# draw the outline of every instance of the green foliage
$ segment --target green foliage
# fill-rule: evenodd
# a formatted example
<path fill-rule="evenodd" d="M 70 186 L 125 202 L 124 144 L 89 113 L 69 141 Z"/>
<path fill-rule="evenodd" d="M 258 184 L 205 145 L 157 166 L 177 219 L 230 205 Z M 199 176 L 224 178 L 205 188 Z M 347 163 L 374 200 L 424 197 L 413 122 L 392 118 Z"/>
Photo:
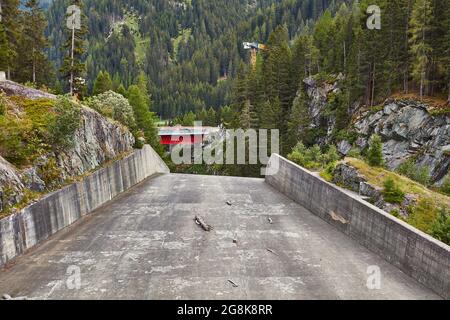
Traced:
<path fill-rule="evenodd" d="M 2 101 L 6 105 L 6 103 L 15 104 L 14 108 L 20 108 L 23 112 L 20 117 L 13 115 L 6 114 L 0 117 L 0 154 L 10 162 L 18 166 L 30 164 L 39 156 L 51 150 L 51 136 L 50 127 L 56 120 L 53 110 L 53 101 L 45 99 L 32 100 L 18 99 L 8 102 L 5 96 Z"/>
<path fill-rule="evenodd" d="M 54 148 L 68 148 L 72 146 L 74 142 L 74 135 L 75 131 L 79 128 L 81 119 L 81 110 L 79 106 L 67 97 L 63 96 L 59 96 L 55 104 L 54 111 L 56 115 L 55 121 L 50 125 L 49 129 L 51 136 L 51 140 Z"/>
<path fill-rule="evenodd" d="M 401 218 L 401 217 L 400 213 L 398 209 L 393 209 L 390 213 L 391 215 L 397 218 Z"/>
<path fill-rule="evenodd" d="M 105 116 L 115 120 L 133 130 L 136 128 L 136 122 L 134 112 L 132 107 L 127 99 L 121 95 L 112 91 L 107 91 L 86 100 L 87 105 L 101 114 Z"/>
<path fill-rule="evenodd" d="M 385 201 L 389 203 L 396 204 L 401 204 L 404 200 L 405 196 L 404 192 L 403 192 L 392 178 L 389 178 L 385 180 L 384 185 L 383 196 Z"/>
<path fill-rule="evenodd" d="M 419 200 L 418 204 L 414 207 L 410 209 L 410 214 L 408 219 L 408 223 L 422 231 L 430 234 L 431 227 L 438 216 L 438 209 L 434 203 L 429 199 L 424 198 Z"/>
<path fill-rule="evenodd" d="M 450 245 L 450 210 L 443 208 L 439 211 L 439 213 L 437 219 L 435 220 L 431 226 L 431 232 L 430 232 L 433 237 L 447 244 L 448 245 Z"/>
<path fill-rule="evenodd" d="M 440 188 L 440 192 L 449 196 L 450 196 L 450 176 L 447 176 L 444 181 L 441 187 Z"/>
<path fill-rule="evenodd" d="M 358 148 L 352 148 L 347 155 L 347 157 L 355 158 L 360 159 L 361 159 L 361 150 Z"/>
<path fill-rule="evenodd" d="M 367 158 L 369 165 L 374 166 L 382 166 L 384 163 L 382 151 L 382 144 L 381 137 L 377 135 L 373 135 L 371 140 L 370 143 L 369 149 L 367 153 Z"/>
<path fill-rule="evenodd" d="M 142 131 L 146 141 L 159 153 L 161 154 L 162 150 L 157 133 L 156 124 L 155 114 L 151 110 L 151 102 L 150 98 L 146 92 L 146 84 L 142 85 L 142 81 L 140 85 L 133 85 L 129 87 L 128 94 L 128 98 L 129 102 L 133 109 L 138 129 Z"/>
<path fill-rule="evenodd" d="M 93 91 L 93 95 L 98 95 L 105 92 L 109 91 L 113 89 L 113 86 L 112 81 L 110 75 L 107 71 L 100 71 L 95 82 L 94 83 Z"/>
<path fill-rule="evenodd" d="M 318 145 L 314 145 L 313 147 L 309 148 L 305 147 L 303 143 L 298 143 L 293 149 L 291 153 L 288 155 L 288 159 L 294 162 L 299 165 L 308 169 L 319 170 L 326 168 L 329 172 L 334 171 L 333 165 L 340 159 L 335 146 L 331 145 L 328 149 L 326 153 L 323 153 Z"/>
<path fill-rule="evenodd" d="M 320 174 L 322 178 L 329 182 L 332 182 L 334 177 L 334 173 L 337 165 L 337 162 L 330 162 Z"/>
<path fill-rule="evenodd" d="M 414 159 L 409 159 L 402 164 L 401 164 L 397 170 L 398 172 L 399 173 L 409 178 L 426 186 L 429 185 L 431 177 L 430 176 L 430 171 L 428 167 L 426 166 L 420 166 L 416 165 Z"/>
<path fill-rule="evenodd" d="M 44 182 L 48 190 L 50 190 L 54 187 L 58 186 L 60 184 L 62 177 L 62 173 L 61 169 L 57 164 L 55 159 L 54 158 L 50 158 L 46 163 L 38 168 L 37 172 L 39 176 Z"/>

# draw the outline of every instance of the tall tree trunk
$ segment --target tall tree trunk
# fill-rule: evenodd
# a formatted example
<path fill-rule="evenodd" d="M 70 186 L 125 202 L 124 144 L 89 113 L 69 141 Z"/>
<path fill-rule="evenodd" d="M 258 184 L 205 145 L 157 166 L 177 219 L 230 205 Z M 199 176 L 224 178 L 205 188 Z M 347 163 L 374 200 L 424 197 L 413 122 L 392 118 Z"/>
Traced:
<path fill-rule="evenodd" d="M 33 46 L 33 67 L 32 82 L 35 83 L 36 83 L 36 62 L 35 53 L 35 49 Z"/>
<path fill-rule="evenodd" d="M 72 29 L 72 38 L 71 57 L 71 62 L 70 81 L 70 94 L 73 95 L 74 91 L 74 54 L 75 36 L 75 26 L 73 26 Z"/>
<path fill-rule="evenodd" d="M 372 78 L 372 82 L 371 99 L 371 108 L 374 104 L 375 87 L 376 70 L 376 65 L 374 62 L 373 67 Z"/>
<path fill-rule="evenodd" d="M 409 48 L 409 36 L 408 38 L 409 32 L 409 23 L 411 11 L 411 0 L 408 0 L 407 14 L 406 17 L 405 38 L 405 51 L 408 52 Z M 405 68 L 403 73 L 404 77 L 403 86 L 404 84 L 404 91 L 407 95 L 408 94 L 409 88 L 409 83 L 408 79 L 409 75 L 409 64 L 408 59 L 405 59 L 405 64 L 404 68 Z"/>

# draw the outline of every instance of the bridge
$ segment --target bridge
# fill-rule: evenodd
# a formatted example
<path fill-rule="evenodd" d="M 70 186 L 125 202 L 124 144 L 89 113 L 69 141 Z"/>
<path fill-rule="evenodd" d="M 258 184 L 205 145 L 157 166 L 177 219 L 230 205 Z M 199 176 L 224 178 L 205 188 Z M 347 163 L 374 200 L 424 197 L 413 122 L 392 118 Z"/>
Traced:
<path fill-rule="evenodd" d="M 0 293 L 31 299 L 440 299 L 440 296 L 380 254 L 356 241 L 332 223 L 344 224 L 346 218 L 337 209 L 328 222 L 308 208 L 296 202 L 277 185 L 275 177 L 270 180 L 233 177 L 202 176 L 164 173 L 151 176 L 75 222 L 50 236 L 18 257 L 10 260 L 0 272 Z M 381 271 L 380 288 L 371 288 L 368 284 L 370 266 L 377 266 Z M 195 215 L 201 215 L 214 229 L 210 232 L 205 231 L 194 222 Z M 73 287 L 73 267 L 79 271 L 79 286 Z M 280 175 L 287 170 L 282 166 Z"/>

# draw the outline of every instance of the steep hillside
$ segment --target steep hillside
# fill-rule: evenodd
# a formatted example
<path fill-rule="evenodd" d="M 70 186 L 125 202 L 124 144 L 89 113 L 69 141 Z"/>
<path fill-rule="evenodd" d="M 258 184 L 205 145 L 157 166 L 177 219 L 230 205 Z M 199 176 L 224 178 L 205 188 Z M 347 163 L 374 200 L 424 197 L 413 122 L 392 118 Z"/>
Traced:
<path fill-rule="evenodd" d="M 0 83 L 1 98 L 0 129 L 0 214 L 8 212 L 27 203 L 42 194 L 55 189 L 69 182 L 73 179 L 97 168 L 106 162 L 117 158 L 131 151 L 135 142 L 133 135 L 122 125 L 102 116 L 94 110 L 62 97 L 58 97 L 8 81 Z"/>
<path fill-rule="evenodd" d="M 307 95 L 308 117 L 311 122 L 310 128 L 320 133 L 315 135 L 312 143 L 317 143 L 324 146 L 330 143 L 335 143 L 342 154 L 347 155 L 352 149 L 356 148 L 362 151 L 368 147 L 370 138 L 375 134 L 381 135 L 383 142 L 383 157 L 389 169 L 395 170 L 409 160 L 421 167 L 426 167 L 430 175 L 431 183 L 441 185 L 450 171 L 450 116 L 444 112 L 438 113 L 433 112 L 431 106 L 425 102 L 411 99 L 391 98 L 373 108 L 369 108 L 354 104 L 348 110 L 352 120 L 338 131 L 339 121 L 339 116 L 332 107 L 336 98 L 342 91 L 342 79 L 330 82 L 325 81 L 321 82 L 311 77 L 303 81 Z"/>
<path fill-rule="evenodd" d="M 217 0 L 213 1 L 199 0 L 186 1 L 144 0 L 86 0 L 84 10 L 87 17 L 88 30 L 87 78 L 90 89 L 100 70 L 108 71 L 117 87 L 121 82 L 126 88 L 133 82 L 141 69 L 150 77 L 155 111 L 164 118 L 171 118 L 185 113 L 211 107 L 217 108 L 230 103 L 231 80 L 236 75 L 241 63 L 249 60 L 249 53 L 242 49 L 242 41 L 255 41 L 266 42 L 271 32 L 280 24 L 287 24 L 292 38 L 307 24 L 322 14 L 330 5 L 333 12 L 342 1 L 284 0 Z M 66 32 L 59 26 L 64 25 L 65 11 L 69 0 L 56 0 L 48 11 L 49 25 L 47 31 L 51 43 L 50 56 L 59 69 L 63 55 L 60 48 L 65 40 Z"/>

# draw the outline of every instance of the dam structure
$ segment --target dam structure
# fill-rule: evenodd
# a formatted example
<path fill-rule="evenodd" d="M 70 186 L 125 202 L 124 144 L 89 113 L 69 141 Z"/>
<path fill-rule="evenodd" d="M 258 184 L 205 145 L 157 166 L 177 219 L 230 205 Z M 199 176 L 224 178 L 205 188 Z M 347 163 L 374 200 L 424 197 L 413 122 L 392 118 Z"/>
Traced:
<path fill-rule="evenodd" d="M 250 178 L 172 174 L 152 149 L 147 146 L 129 157 L 41 200 L 14 216 L 0 220 L 0 294 L 33 299 L 319 299 L 450 299 L 450 248 L 363 201 L 277 155 L 270 159 L 280 164 L 277 173 L 264 179 Z M 214 228 L 209 232 L 202 229 L 194 220 L 199 215 Z"/>

